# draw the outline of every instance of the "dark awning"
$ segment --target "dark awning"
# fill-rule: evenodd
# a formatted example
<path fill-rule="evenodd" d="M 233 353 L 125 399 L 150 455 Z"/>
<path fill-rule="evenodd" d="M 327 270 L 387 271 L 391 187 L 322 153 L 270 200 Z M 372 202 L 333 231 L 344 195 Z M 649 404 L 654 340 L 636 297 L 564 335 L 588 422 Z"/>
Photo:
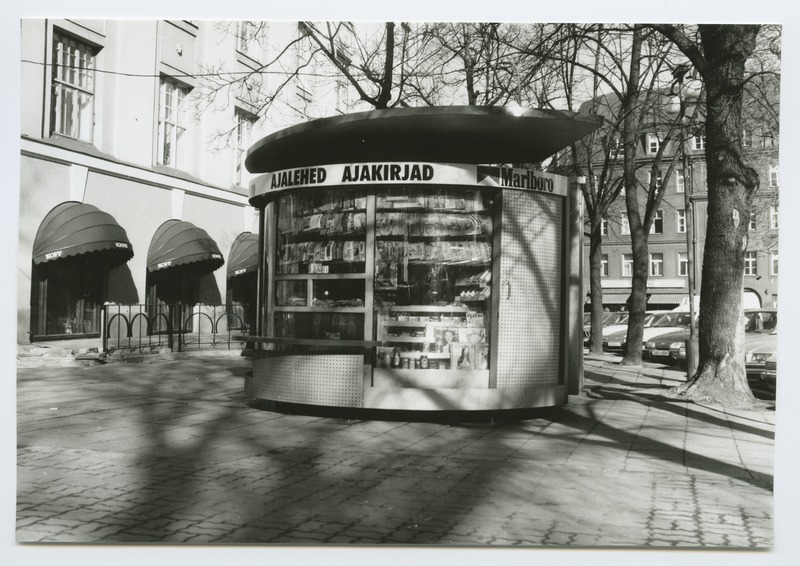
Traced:
<path fill-rule="evenodd" d="M 165 222 L 155 232 L 148 251 L 147 268 L 150 273 L 190 264 L 194 264 L 208 272 L 213 271 L 224 264 L 223 256 L 213 239 L 203 230 L 189 222 L 172 219 Z"/>
<path fill-rule="evenodd" d="M 101 211 L 92 205 L 69 201 L 57 206 L 43 219 L 35 238 L 33 248 L 33 262 L 38 264 L 92 252 L 104 252 L 112 265 L 122 264 L 133 257 L 133 249 L 126 232 L 110 214 Z"/>
<path fill-rule="evenodd" d="M 670 292 L 657 292 L 647 291 L 647 305 L 664 305 L 679 304 L 685 296 L 685 292 L 680 291 Z M 603 304 L 608 305 L 618 305 L 627 304 L 631 293 L 630 288 L 622 291 L 618 291 L 605 290 L 603 293 Z M 590 298 L 586 303 L 591 303 Z"/>
<path fill-rule="evenodd" d="M 687 296 L 685 292 L 676 292 L 674 293 L 653 293 L 648 296 L 648 304 L 658 305 L 665 305 L 678 304 Z"/>
<path fill-rule="evenodd" d="M 235 239 L 232 245 L 227 266 L 227 278 L 230 278 L 251 273 L 257 272 L 258 266 L 258 247 L 259 239 L 257 234 L 253 234 L 249 232 L 244 232 Z"/>
<path fill-rule="evenodd" d="M 563 111 L 498 107 L 451 106 L 447 107 L 396 108 L 349 114 L 305 122 L 276 132 L 255 143 L 248 151 L 246 166 L 250 172 L 259 173 L 313 165 L 389 161 L 431 161 L 441 163 L 475 163 L 479 164 L 530 163 L 543 160 L 598 128 L 604 122 L 601 116 Z"/>
<path fill-rule="evenodd" d="M 612 305 L 616 305 L 627 304 L 628 300 L 630 296 L 630 289 L 623 292 L 613 292 L 603 291 L 603 304 Z"/>

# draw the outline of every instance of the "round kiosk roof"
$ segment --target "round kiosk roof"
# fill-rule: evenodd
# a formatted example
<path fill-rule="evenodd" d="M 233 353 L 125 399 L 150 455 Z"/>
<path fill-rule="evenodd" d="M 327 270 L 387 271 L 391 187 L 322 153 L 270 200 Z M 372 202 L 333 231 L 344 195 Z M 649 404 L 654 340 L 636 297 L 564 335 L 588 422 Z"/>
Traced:
<path fill-rule="evenodd" d="M 258 141 L 249 149 L 245 164 L 250 173 L 262 173 L 302 167 L 342 163 L 394 161 L 478 164 L 527 163 L 539 162 L 595 130 L 602 124 L 602 116 L 562 111 L 500 107 L 452 106 L 448 107 L 400 108 L 343 115 L 306 122 L 278 131 Z"/>

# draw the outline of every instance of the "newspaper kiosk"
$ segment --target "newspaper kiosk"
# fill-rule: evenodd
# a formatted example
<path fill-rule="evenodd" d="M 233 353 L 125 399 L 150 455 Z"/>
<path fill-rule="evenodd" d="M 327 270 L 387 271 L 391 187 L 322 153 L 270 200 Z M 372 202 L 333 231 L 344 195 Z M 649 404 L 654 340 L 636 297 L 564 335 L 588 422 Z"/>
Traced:
<path fill-rule="evenodd" d="M 245 386 L 253 397 L 282 403 L 368 409 L 435 411 L 496 411 L 563 404 L 582 379 L 582 330 L 580 277 L 581 227 L 578 188 L 562 176 L 503 164 L 540 162 L 600 126 L 599 117 L 565 112 L 468 107 L 381 110 L 341 116 L 299 124 L 266 137 L 251 147 L 245 164 L 252 173 L 264 173 L 250 184 L 250 202 L 261 212 L 259 299 L 257 332 L 247 339 L 258 344 L 252 373 Z"/>

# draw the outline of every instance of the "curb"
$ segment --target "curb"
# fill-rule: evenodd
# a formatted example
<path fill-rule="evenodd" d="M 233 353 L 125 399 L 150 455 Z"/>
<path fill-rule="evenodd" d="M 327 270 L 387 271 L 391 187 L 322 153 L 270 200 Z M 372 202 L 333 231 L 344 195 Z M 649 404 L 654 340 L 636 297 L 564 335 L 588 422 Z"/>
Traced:
<path fill-rule="evenodd" d="M 33 356 L 17 355 L 17 368 L 58 367 L 83 367 L 110 364 L 149 364 L 196 358 L 237 357 L 251 357 L 251 351 L 245 350 L 198 350 L 200 351 L 154 353 L 146 354 L 133 354 L 98 356 L 89 356 L 78 354 L 71 356 Z"/>

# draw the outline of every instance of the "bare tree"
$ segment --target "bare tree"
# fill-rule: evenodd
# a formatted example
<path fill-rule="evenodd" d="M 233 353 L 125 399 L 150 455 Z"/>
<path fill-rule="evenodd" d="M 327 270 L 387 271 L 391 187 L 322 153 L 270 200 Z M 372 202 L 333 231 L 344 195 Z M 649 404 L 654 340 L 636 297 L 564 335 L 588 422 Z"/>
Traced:
<path fill-rule="evenodd" d="M 672 80 L 671 67 L 675 52 L 667 42 L 640 26 L 585 25 L 563 24 L 552 34 L 559 47 L 542 54 L 535 45 L 527 48 L 527 52 L 556 61 L 560 65 L 565 102 L 570 110 L 577 90 L 590 83 L 592 91 L 582 93 L 590 99 L 579 110 L 601 114 L 605 119 L 605 126 L 571 147 L 571 174 L 587 176 L 587 183 L 582 186 L 589 227 L 589 271 L 592 324 L 590 352 L 602 352 L 602 324 L 603 300 L 601 283 L 602 239 L 601 229 L 621 192 L 625 189 L 624 207 L 630 229 L 633 257 L 633 270 L 627 343 L 623 364 L 641 364 L 641 347 L 647 297 L 646 293 L 649 267 L 648 235 L 664 195 L 664 189 L 674 170 L 676 153 L 671 151 L 685 108 L 672 112 L 670 101 L 672 97 L 667 87 Z M 640 140 L 646 133 L 658 133 L 660 142 L 657 153 L 643 161 L 639 155 Z M 650 180 L 645 186 L 639 182 L 639 169 L 644 166 L 650 167 Z M 659 172 L 666 163 L 667 169 L 663 177 Z"/>
<path fill-rule="evenodd" d="M 543 59 L 527 57 L 515 48 L 521 37 L 541 37 L 544 24 L 531 24 L 524 26 L 506 23 L 458 23 L 428 23 L 423 32 L 430 41 L 427 46 L 429 55 L 424 76 L 417 77 L 429 85 L 427 92 L 420 88 L 420 94 L 427 103 L 449 103 L 462 100 L 469 105 L 489 106 L 504 105 L 512 102 L 521 103 L 532 89 L 531 76 L 537 74 Z M 435 78 L 434 85 L 427 81 L 431 77 Z"/>
<path fill-rule="evenodd" d="M 633 260 L 633 274 L 629 307 L 630 313 L 624 354 L 621 364 L 626 365 L 641 365 L 641 358 L 644 324 L 646 311 L 649 268 L 648 240 L 651 227 L 664 196 L 664 190 L 674 170 L 677 152 L 670 152 L 667 171 L 662 177 L 659 173 L 679 129 L 685 107 L 681 107 L 677 114 L 669 115 L 671 96 L 665 94 L 662 86 L 665 80 L 671 81 L 670 62 L 673 58 L 671 51 L 663 42 L 654 41 L 651 33 L 642 26 L 634 25 L 632 32 L 630 67 L 625 93 L 622 101 L 623 123 L 623 136 L 625 151 L 623 174 L 625 186 L 631 188 L 625 192 L 625 203 L 630 230 Z M 640 208 L 636 164 L 637 137 L 645 130 L 658 137 L 658 148 L 650 163 L 649 181 L 645 189 L 645 205 Z M 643 74 L 640 67 L 643 63 L 647 65 Z"/>
<path fill-rule="evenodd" d="M 409 105 L 409 99 L 420 102 L 416 91 L 408 85 L 418 85 L 419 69 L 424 58 L 432 57 L 426 45 L 430 38 L 424 34 L 424 25 L 387 22 L 383 24 L 360 24 L 349 22 L 297 22 L 295 31 L 284 42 L 261 51 L 270 54 L 269 59 L 234 73 L 223 64 L 202 69 L 199 78 L 200 88 L 196 89 L 195 112 L 201 113 L 210 106 L 224 106 L 238 99 L 256 119 L 262 118 L 279 102 L 291 107 L 299 117 L 313 118 L 303 106 L 293 106 L 291 94 L 300 86 L 310 92 L 318 85 L 329 89 L 333 85 L 349 93 L 341 105 L 346 111 L 361 108 L 382 109 L 400 105 Z M 248 30 L 247 42 L 264 47 L 268 46 L 268 26 L 262 22 L 246 22 L 253 25 Z M 229 144 L 237 125 L 233 124 L 228 129 L 215 135 L 215 145 L 223 147 Z M 219 24 L 241 43 L 241 22 L 224 22 Z"/>
<path fill-rule="evenodd" d="M 758 172 L 746 162 L 742 149 L 743 100 L 747 80 L 746 63 L 755 53 L 760 25 L 701 25 L 696 28 L 674 25 L 652 26 L 673 42 L 690 61 L 702 79 L 706 90 L 705 150 L 708 193 L 708 220 L 702 276 L 699 328 L 699 365 L 697 371 L 686 384 L 678 388 L 679 394 L 690 399 L 715 402 L 730 406 L 752 406 L 755 401 L 747 382 L 744 361 L 743 289 L 744 255 L 748 239 L 748 219 L 759 184 Z"/>

